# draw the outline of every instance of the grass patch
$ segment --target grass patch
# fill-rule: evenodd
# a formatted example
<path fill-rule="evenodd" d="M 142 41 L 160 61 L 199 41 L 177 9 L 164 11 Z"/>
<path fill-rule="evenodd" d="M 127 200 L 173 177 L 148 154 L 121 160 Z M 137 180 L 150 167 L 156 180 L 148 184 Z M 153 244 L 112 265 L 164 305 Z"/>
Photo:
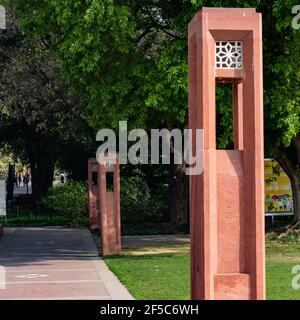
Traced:
<path fill-rule="evenodd" d="M 168 235 L 175 234 L 179 232 L 181 232 L 181 230 L 177 230 L 172 227 L 169 223 L 145 223 L 141 224 L 133 225 L 127 224 L 123 224 L 122 227 L 122 235 L 130 236 L 135 235 Z"/>
<path fill-rule="evenodd" d="M 190 299 L 190 268 L 189 245 L 178 245 L 176 246 L 165 246 L 147 247 L 125 248 L 120 256 L 106 257 L 105 261 L 110 268 L 127 288 L 135 299 L 142 300 L 148 299 L 161 300 L 185 300 Z M 300 290 L 293 290 L 291 283 L 294 276 L 291 272 L 293 266 L 300 264 L 300 242 L 286 243 L 281 241 L 268 239 L 266 249 L 266 269 L 267 299 L 272 300 L 300 300 Z"/>
<path fill-rule="evenodd" d="M 127 288 L 135 299 L 142 300 L 152 299 L 159 300 L 171 299 L 180 300 L 188 300 L 190 290 L 189 277 L 190 260 L 189 262 L 188 246 L 181 246 L 159 247 L 142 247 L 134 249 L 125 249 L 120 257 L 118 256 L 105 258 L 105 262 Z"/>
<path fill-rule="evenodd" d="M 29 216 L 11 217 L 7 218 L 7 226 L 10 227 L 38 227 L 53 226 L 72 227 L 73 225 L 73 220 L 67 217 L 61 216 L 36 216 L 32 215 L 34 216 Z M 79 225 L 82 226 L 87 226 L 87 222 L 88 224 L 87 218 L 80 218 Z"/>
<path fill-rule="evenodd" d="M 287 239 L 280 238 L 276 240 L 267 240 L 266 253 L 266 268 L 267 272 L 266 276 L 267 286 L 267 298 L 270 300 L 300 300 L 300 290 L 294 290 L 292 287 L 292 280 L 295 275 L 292 274 L 292 268 L 296 265 L 300 265 L 300 242 L 296 241 L 294 242 L 286 241 Z"/>

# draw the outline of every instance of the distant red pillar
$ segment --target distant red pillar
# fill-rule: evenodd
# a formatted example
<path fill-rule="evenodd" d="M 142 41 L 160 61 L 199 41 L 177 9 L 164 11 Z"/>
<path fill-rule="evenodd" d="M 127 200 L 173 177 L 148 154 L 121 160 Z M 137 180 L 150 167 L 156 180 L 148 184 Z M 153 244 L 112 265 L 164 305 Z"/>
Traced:
<path fill-rule="evenodd" d="M 0 239 L 4 234 L 4 228 L 3 224 L 0 224 Z"/>
<path fill-rule="evenodd" d="M 121 234 L 120 211 L 120 183 L 119 160 L 119 156 L 114 154 L 106 157 L 105 163 L 99 164 L 96 159 L 89 159 L 89 195 L 90 225 L 94 224 L 99 225 L 101 236 L 101 249 L 102 255 L 111 255 L 121 253 Z M 96 172 L 93 177 L 93 171 Z M 93 180 L 98 182 L 94 184 Z"/>
<path fill-rule="evenodd" d="M 91 229 L 93 229 L 97 228 L 101 229 L 100 209 L 100 205 L 99 182 L 99 168 L 100 170 L 99 164 L 98 164 L 96 159 L 89 159 L 88 164 L 88 175 L 89 197 L 89 224 Z"/>
<path fill-rule="evenodd" d="M 192 299 L 265 299 L 264 183 L 263 116 L 262 34 L 262 16 L 253 9 L 203 8 L 192 20 L 189 25 L 189 129 L 204 129 L 204 173 L 190 177 L 191 240 L 191 273 Z M 231 82 L 233 89 L 233 106 L 234 150 L 216 150 L 216 82 Z M 195 153 L 196 144 L 193 140 L 193 152 Z"/>

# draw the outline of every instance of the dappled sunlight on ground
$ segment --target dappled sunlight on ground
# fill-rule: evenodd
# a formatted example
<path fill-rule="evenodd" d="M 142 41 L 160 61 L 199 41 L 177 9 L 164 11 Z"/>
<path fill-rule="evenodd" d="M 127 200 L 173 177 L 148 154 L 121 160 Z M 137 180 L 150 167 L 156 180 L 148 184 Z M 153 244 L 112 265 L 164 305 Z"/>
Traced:
<path fill-rule="evenodd" d="M 149 255 L 154 255 L 175 254 L 188 254 L 191 247 L 187 244 L 183 244 L 185 245 L 169 246 L 159 246 L 155 247 L 151 246 L 147 247 L 125 247 L 123 250 L 122 255 L 138 256 Z"/>

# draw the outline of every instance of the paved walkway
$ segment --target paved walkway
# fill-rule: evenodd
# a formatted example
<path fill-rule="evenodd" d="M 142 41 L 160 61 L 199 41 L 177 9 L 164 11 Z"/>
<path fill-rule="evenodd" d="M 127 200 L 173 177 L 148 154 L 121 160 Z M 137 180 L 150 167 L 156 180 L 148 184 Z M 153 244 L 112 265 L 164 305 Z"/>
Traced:
<path fill-rule="evenodd" d="M 71 300 L 75 299 L 102 300 L 118 299 L 123 300 L 133 299 L 128 291 L 110 271 L 99 256 L 89 231 L 85 229 L 39 228 L 7 228 L 3 237 L 0 241 L 0 266 L 5 267 L 6 275 L 6 289 L 0 289 L 0 299 L 48 299 L 59 300 L 64 299 Z"/>

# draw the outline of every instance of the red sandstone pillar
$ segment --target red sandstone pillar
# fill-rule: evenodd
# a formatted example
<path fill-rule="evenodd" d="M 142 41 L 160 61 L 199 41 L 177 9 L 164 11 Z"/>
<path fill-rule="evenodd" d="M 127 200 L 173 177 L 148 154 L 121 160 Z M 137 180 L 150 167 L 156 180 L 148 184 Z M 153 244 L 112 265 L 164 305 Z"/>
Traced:
<path fill-rule="evenodd" d="M 107 156 L 106 154 L 105 162 L 100 164 L 94 159 L 89 159 L 89 194 L 90 224 L 96 224 L 100 227 L 101 237 L 101 249 L 102 255 L 111 255 L 120 253 L 121 249 L 120 202 L 120 183 L 119 160 L 119 156 L 114 154 Z M 96 184 L 92 182 L 93 180 L 98 182 Z M 93 171 L 95 172 L 93 177 Z"/>
<path fill-rule="evenodd" d="M 190 129 L 204 129 L 204 172 L 200 175 L 190 177 L 191 243 L 191 278 L 193 299 L 265 299 L 264 202 L 263 96 L 262 53 L 262 26 L 261 15 L 253 9 L 238 9 L 204 8 L 189 23 L 189 119 Z M 216 82 L 231 82 L 233 87 L 233 100 L 234 150 L 216 150 L 216 116 L 215 93 Z M 193 140 L 193 152 L 195 152 L 195 144 Z"/>
<path fill-rule="evenodd" d="M 111 255 L 120 253 L 121 249 L 120 214 L 120 184 L 119 161 L 119 155 L 112 155 L 110 160 L 108 156 L 105 163 L 100 165 L 99 177 L 100 185 L 100 197 L 101 219 L 101 225 L 102 223 L 101 231 L 102 255 Z"/>
<path fill-rule="evenodd" d="M 101 229 L 100 210 L 100 204 L 99 189 L 98 184 L 99 186 L 98 177 L 99 165 L 96 160 L 97 159 L 89 159 L 88 164 L 88 176 L 89 198 L 89 224 L 91 229 L 93 229 L 97 228 Z"/>

